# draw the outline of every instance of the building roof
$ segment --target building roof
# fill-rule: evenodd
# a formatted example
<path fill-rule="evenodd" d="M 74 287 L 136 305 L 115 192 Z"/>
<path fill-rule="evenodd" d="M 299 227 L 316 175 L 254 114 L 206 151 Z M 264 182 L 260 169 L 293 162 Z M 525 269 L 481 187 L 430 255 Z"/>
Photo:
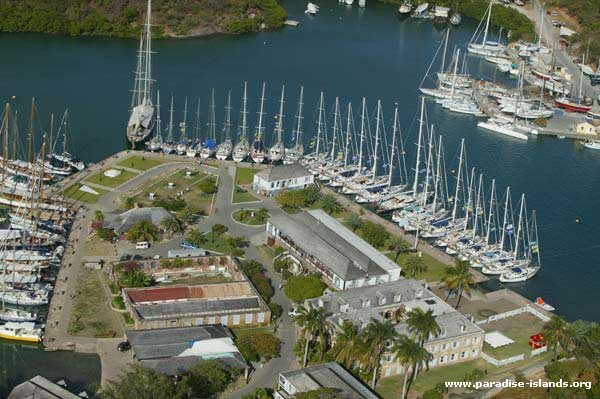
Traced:
<path fill-rule="evenodd" d="M 345 319 L 361 326 L 367 325 L 371 319 L 383 320 L 386 312 L 394 312 L 401 307 L 406 312 L 416 308 L 420 308 L 425 311 L 431 310 L 438 324 L 442 330 L 442 335 L 429 341 L 454 337 L 483 331 L 469 319 L 426 288 L 422 283 L 412 279 L 402 279 L 395 281 L 372 286 L 366 286 L 345 291 L 327 292 L 324 296 L 306 301 L 313 307 L 322 307 L 328 320 L 335 325 L 341 325 Z M 395 328 L 398 333 L 405 335 L 409 335 L 406 323 L 396 323 Z"/>
<path fill-rule="evenodd" d="M 144 303 L 191 300 L 206 299 L 210 298 L 221 299 L 255 295 L 248 282 L 233 282 L 184 286 L 157 287 L 136 289 L 126 289 L 125 291 L 131 301 L 137 304 Z"/>
<path fill-rule="evenodd" d="M 400 267 L 336 220 L 321 210 L 311 210 L 291 216 L 282 214 L 271 217 L 269 223 L 281 231 L 283 235 L 287 236 L 297 245 L 328 267 L 338 276 L 346 281 L 379 276 L 390 273 L 400 275 Z"/>
<path fill-rule="evenodd" d="M 378 397 L 348 372 L 335 362 L 330 362 L 323 364 L 309 367 L 297 370 L 285 372 L 280 374 L 284 377 L 293 385 L 297 392 L 305 392 L 315 390 L 321 388 L 332 388 L 336 390 L 339 395 L 346 399 L 377 399 Z"/>
<path fill-rule="evenodd" d="M 126 332 L 127 338 L 137 359 L 144 366 L 169 375 L 181 374 L 199 362 L 211 359 L 220 361 L 231 367 L 246 368 L 247 364 L 234 344 L 232 334 L 223 325 L 206 325 L 202 326 L 171 328 L 148 330 L 131 330 Z"/>
<path fill-rule="evenodd" d="M 227 313 L 255 311 L 262 310 L 258 297 L 248 297 L 246 298 L 229 298 L 218 300 L 194 300 L 182 302 L 172 302 L 166 303 L 134 305 L 134 309 L 140 318 L 148 320 L 153 319 L 166 319 L 176 317 L 185 317 L 207 315 L 215 315 Z"/>
<path fill-rule="evenodd" d="M 270 182 L 285 180 L 309 176 L 312 174 L 304 167 L 298 164 L 288 164 L 286 165 L 278 165 L 258 172 L 255 176 L 263 180 Z"/>
<path fill-rule="evenodd" d="M 161 207 L 146 207 L 144 208 L 135 208 L 119 214 L 115 214 L 109 213 L 105 214 L 105 227 L 113 229 L 119 234 L 127 232 L 133 225 L 141 221 L 148 221 L 155 225 L 160 225 L 165 218 L 172 217 L 171 213 Z"/>
<path fill-rule="evenodd" d="M 43 377 L 38 375 L 23 383 L 18 385 L 12 390 L 7 399 L 26 399 L 30 398 L 35 399 L 81 399 L 80 397 L 68 391 L 59 385 L 50 381 Z"/>

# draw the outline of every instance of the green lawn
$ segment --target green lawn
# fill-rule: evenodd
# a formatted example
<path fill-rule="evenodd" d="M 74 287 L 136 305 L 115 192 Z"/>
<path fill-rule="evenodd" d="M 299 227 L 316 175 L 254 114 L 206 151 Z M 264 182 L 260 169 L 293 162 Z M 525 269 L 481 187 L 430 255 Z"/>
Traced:
<path fill-rule="evenodd" d="M 78 183 L 71 186 L 61 193 L 66 197 L 68 197 L 78 201 L 89 203 L 95 203 L 104 195 L 109 191 L 101 189 L 94 187 L 90 187 L 95 191 L 99 193 L 99 195 L 90 194 L 79 190 L 82 185 Z"/>
<path fill-rule="evenodd" d="M 532 349 L 528 344 L 530 336 L 542 331 L 543 326 L 543 322 L 527 312 L 516 316 L 481 325 L 486 332 L 498 331 L 516 342 L 499 348 L 494 348 L 484 342 L 483 352 L 499 360 L 518 355 L 522 353 L 528 358 Z"/>
<path fill-rule="evenodd" d="M 207 250 L 224 254 L 228 253 L 232 249 L 231 246 L 227 240 L 228 234 L 224 234 L 219 236 L 215 235 L 211 232 L 205 233 L 206 241 L 203 245 L 202 243 L 202 248 Z"/>
<path fill-rule="evenodd" d="M 236 211 L 232 214 L 232 218 L 237 222 L 253 226 L 258 226 L 266 224 L 266 220 L 267 220 L 269 216 L 265 219 L 258 218 L 256 212 L 258 212 L 258 209 L 247 209 L 245 210 L 240 210 Z M 251 215 L 252 212 L 254 212 L 254 216 Z"/>
<path fill-rule="evenodd" d="M 254 327 L 252 328 L 231 328 L 232 333 L 233 331 L 234 336 L 238 338 L 244 335 L 252 334 L 257 333 L 265 333 L 272 334 L 273 330 L 269 327 Z"/>
<path fill-rule="evenodd" d="M 428 282 L 433 282 L 440 281 L 444 275 L 445 271 L 448 266 L 432 257 L 428 254 L 422 253 L 422 257 L 424 261 L 425 265 L 427 265 L 427 272 L 419 274 L 414 279 L 421 280 L 425 280 Z M 415 253 L 401 253 L 396 262 L 401 266 L 405 264 L 407 259 L 412 256 L 415 256 Z M 385 252 L 386 256 L 394 261 L 395 253 L 390 252 Z"/>
<path fill-rule="evenodd" d="M 254 168 L 237 167 L 236 170 L 235 185 L 247 185 L 252 184 L 254 175 L 262 169 Z"/>
<path fill-rule="evenodd" d="M 122 169 L 116 168 L 108 168 L 101 171 L 85 179 L 84 183 L 87 182 L 96 184 L 101 185 L 107 187 L 115 188 L 128 181 L 134 177 L 138 175 L 138 174 Z M 108 177 L 104 175 L 104 172 L 111 169 L 121 170 L 121 174 L 113 178 Z"/>
<path fill-rule="evenodd" d="M 136 155 L 125 159 L 118 163 L 117 165 L 134 169 L 142 171 L 145 171 L 154 167 L 168 162 L 167 160 L 155 158 L 147 158 L 143 156 Z"/>
<path fill-rule="evenodd" d="M 232 203 L 236 203 L 257 202 L 261 202 L 261 201 L 246 190 L 238 186 L 235 186 L 232 198 Z"/>

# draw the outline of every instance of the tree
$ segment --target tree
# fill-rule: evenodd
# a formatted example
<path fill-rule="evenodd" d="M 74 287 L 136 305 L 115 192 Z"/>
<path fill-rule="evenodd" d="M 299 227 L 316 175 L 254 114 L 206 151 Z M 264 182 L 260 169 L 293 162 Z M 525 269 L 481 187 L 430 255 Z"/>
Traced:
<path fill-rule="evenodd" d="M 104 215 L 101 210 L 96 210 L 94 213 L 94 220 L 100 222 L 104 221 Z"/>
<path fill-rule="evenodd" d="M 139 269 L 132 269 L 124 273 L 120 279 L 119 282 L 122 287 L 131 288 L 137 288 L 148 287 L 152 285 L 153 281 L 152 277 L 148 275 Z"/>
<path fill-rule="evenodd" d="M 211 397 L 223 391 L 236 375 L 234 369 L 228 368 L 221 362 L 216 360 L 205 360 L 191 367 L 181 380 L 177 385 L 177 389 L 178 397 L 187 398 L 206 398 Z"/>
<path fill-rule="evenodd" d="M 240 266 L 241 270 L 249 277 L 251 278 L 257 274 L 262 273 L 264 269 L 262 264 L 254 260 L 248 260 L 240 262 Z"/>
<path fill-rule="evenodd" d="M 336 198 L 333 194 L 326 194 L 322 196 L 320 200 L 320 204 L 322 209 L 329 214 L 337 213 L 342 211 L 343 207 L 339 204 Z"/>
<path fill-rule="evenodd" d="M 248 394 L 242 395 L 242 399 L 272 399 L 273 397 L 273 391 L 272 389 L 264 388 L 256 388 L 253 392 Z"/>
<path fill-rule="evenodd" d="M 102 227 L 95 230 L 96 233 L 99 238 L 106 241 L 112 241 L 115 237 L 116 239 L 116 235 L 113 229 L 105 228 Z"/>
<path fill-rule="evenodd" d="M 389 238 L 389 234 L 387 230 L 382 225 L 366 220 L 363 224 L 359 231 L 360 231 L 360 236 L 366 241 L 373 246 L 379 248 L 383 247 L 385 243 Z"/>
<path fill-rule="evenodd" d="M 197 247 L 200 247 L 205 244 L 207 240 L 205 235 L 198 231 L 198 230 L 195 229 L 191 231 L 187 238 L 187 241 L 191 243 L 193 245 Z"/>
<path fill-rule="evenodd" d="M 407 259 L 403 269 L 407 276 L 414 278 L 418 275 L 425 273 L 428 269 L 428 266 L 424 262 L 422 257 L 417 254 L 414 254 Z"/>
<path fill-rule="evenodd" d="M 413 336 L 420 343 L 421 347 L 424 347 L 425 341 L 431 337 L 436 337 L 441 333 L 441 329 L 436 320 L 431 309 L 424 311 L 418 307 L 407 313 L 407 320 L 408 330 Z M 426 362 L 427 369 L 429 369 L 429 361 Z M 418 369 L 414 371 L 418 374 Z"/>
<path fill-rule="evenodd" d="M 161 222 L 161 226 L 164 230 L 166 232 L 170 235 L 180 233 L 184 230 L 183 229 L 181 222 L 174 217 L 172 216 L 166 216 Z"/>
<path fill-rule="evenodd" d="M 404 369 L 404 378 L 401 399 L 406 399 L 410 385 L 408 384 L 409 378 L 409 368 L 413 369 L 412 370 L 411 382 L 413 378 L 418 364 L 422 364 L 424 362 L 429 362 L 432 357 L 419 343 L 405 336 L 401 336 L 400 338 L 392 348 L 395 358 L 395 360 L 402 364 Z"/>
<path fill-rule="evenodd" d="M 144 368 L 140 364 L 135 364 L 117 379 L 119 380 L 109 382 L 106 388 L 102 389 L 101 397 L 105 399 L 128 399 L 132 398 L 141 399 L 170 398 L 175 396 L 174 387 L 170 379 L 163 374 Z"/>
<path fill-rule="evenodd" d="M 362 227 L 363 223 L 363 222 L 359 215 L 353 212 L 348 215 L 348 216 L 345 221 L 347 224 L 354 232 Z"/>
<path fill-rule="evenodd" d="M 336 334 L 335 344 L 331 350 L 331 353 L 337 362 L 342 364 L 346 369 L 351 369 L 356 358 L 359 341 L 360 338 L 356 327 L 353 323 L 345 319 L 340 329 Z"/>
<path fill-rule="evenodd" d="M 558 357 L 558 351 L 559 345 L 564 350 L 568 350 L 568 344 L 571 338 L 569 334 L 569 325 L 563 317 L 554 315 L 544 326 L 542 332 L 544 339 L 549 346 L 553 348 L 554 354 L 553 360 L 556 361 Z"/>
<path fill-rule="evenodd" d="M 329 388 L 325 387 L 323 388 L 319 388 L 311 391 L 303 392 L 296 393 L 293 397 L 293 399 L 343 399 L 345 396 L 336 389 L 334 388 Z"/>
<path fill-rule="evenodd" d="M 130 241 L 154 241 L 158 239 L 158 228 L 149 221 L 143 220 L 131 226 L 131 227 L 127 233 L 127 239 Z"/>
<path fill-rule="evenodd" d="M 462 261 L 458 260 L 454 267 L 446 267 L 445 274 L 442 280 L 448 290 L 447 300 L 451 292 L 455 290 L 458 294 L 458 300 L 456 306 L 458 309 L 463 293 L 465 292 L 470 293 L 471 289 L 471 286 L 475 284 L 474 278 L 470 271 L 469 263 L 466 261 Z"/>
<path fill-rule="evenodd" d="M 211 227 L 211 231 L 213 235 L 213 239 L 214 241 L 214 236 L 218 237 L 224 234 L 228 231 L 228 228 L 225 226 L 221 224 L 216 224 Z"/>
<path fill-rule="evenodd" d="M 251 280 L 256 289 L 264 300 L 268 303 L 274 294 L 274 290 L 272 286 L 269 278 L 262 273 L 258 273 L 251 277 Z"/>
<path fill-rule="evenodd" d="M 124 201 L 124 207 L 127 209 L 132 209 L 135 205 L 135 199 L 132 197 L 126 197 Z"/>
<path fill-rule="evenodd" d="M 260 360 L 267 361 L 277 356 L 279 352 L 280 340 L 275 335 L 268 333 L 251 333 L 247 334 L 243 334 L 236 339 L 236 344 L 241 353 L 246 360 L 255 362 Z"/>
<path fill-rule="evenodd" d="M 282 316 L 283 310 L 283 309 L 281 305 L 275 302 L 269 302 L 269 304 L 268 305 L 271 311 L 271 315 L 273 319 L 277 319 Z"/>
<path fill-rule="evenodd" d="M 323 343 L 326 341 L 331 329 L 329 324 L 324 315 L 322 308 L 313 308 L 307 309 L 303 306 L 299 306 L 299 315 L 295 317 L 295 321 L 300 327 L 305 340 L 306 340 L 303 359 L 303 367 L 306 367 L 309 347 L 314 339 L 318 339 Z"/>
<path fill-rule="evenodd" d="M 373 372 L 372 377 L 371 388 L 375 388 L 379 367 L 381 360 L 381 356 L 386 347 L 387 344 L 395 339 L 397 334 L 392 324 L 388 320 L 382 321 L 375 319 L 371 319 L 371 320 L 364 329 L 362 333 L 364 338 L 364 340 L 370 350 L 371 354 Z"/>
<path fill-rule="evenodd" d="M 405 241 L 405 240 L 398 236 L 392 236 L 387 240 L 386 245 L 387 249 L 393 251 L 395 255 L 394 261 L 397 262 L 398 258 L 400 254 L 407 251 L 411 248 L 410 244 Z"/>
<path fill-rule="evenodd" d="M 314 273 L 306 276 L 304 275 L 290 277 L 287 282 L 284 288 L 284 292 L 291 301 L 296 303 L 303 302 L 307 299 L 309 299 L 321 296 L 326 287 L 318 274 Z"/>
<path fill-rule="evenodd" d="M 217 191 L 217 187 L 215 182 L 212 178 L 207 178 L 202 180 L 197 184 L 201 191 L 202 191 L 206 194 L 213 194 Z"/>
<path fill-rule="evenodd" d="M 264 223 L 269 218 L 269 214 L 266 208 L 260 208 L 255 214 L 255 219 L 260 223 Z"/>

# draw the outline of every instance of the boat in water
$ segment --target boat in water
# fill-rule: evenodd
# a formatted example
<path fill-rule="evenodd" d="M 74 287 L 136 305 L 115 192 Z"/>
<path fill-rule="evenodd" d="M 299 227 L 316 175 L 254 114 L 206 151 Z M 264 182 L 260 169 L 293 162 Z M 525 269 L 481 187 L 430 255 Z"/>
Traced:
<path fill-rule="evenodd" d="M 400 6 L 398 10 L 399 16 L 404 17 L 408 17 L 411 13 L 413 9 L 413 5 L 409 2 L 411 1 L 404 1 Z"/>
<path fill-rule="evenodd" d="M 253 161 L 254 162 L 259 164 L 263 163 L 266 157 L 266 153 L 263 141 L 264 131 L 263 123 L 265 94 L 266 84 L 263 82 L 260 103 L 260 108 L 258 113 L 259 117 L 255 135 L 254 136 L 254 140 L 251 147 L 251 151 L 250 155 Z"/>
<path fill-rule="evenodd" d="M 217 146 L 216 154 L 216 158 L 220 160 L 225 160 L 229 158 L 232 154 L 233 148 L 233 144 L 231 138 L 231 91 L 228 91 L 228 97 L 227 104 L 225 109 L 226 111 L 226 115 L 223 128 L 224 132 L 224 141 Z"/>
<path fill-rule="evenodd" d="M 43 329 L 32 322 L 7 322 L 7 323 L 0 325 L 0 338 L 10 340 L 37 343 L 41 342 L 43 335 Z"/>
<path fill-rule="evenodd" d="M 298 109 L 296 115 L 296 123 L 294 129 L 293 128 L 292 141 L 295 143 L 293 147 L 285 149 L 285 155 L 283 160 L 284 164 L 289 164 L 298 163 L 304 154 L 304 150 L 302 132 L 303 108 L 303 92 L 304 88 L 301 86 L 298 104 Z"/>
<path fill-rule="evenodd" d="M 319 7 L 317 4 L 310 2 L 308 2 L 307 7 L 305 11 L 306 14 L 312 15 L 316 15 L 319 11 Z"/>
<path fill-rule="evenodd" d="M 151 0 L 148 0 L 147 5 L 146 21 L 142 30 L 138 55 L 138 59 L 131 105 L 131 112 L 127 126 L 127 137 L 134 148 L 137 143 L 145 141 L 152 131 L 154 127 L 155 120 L 155 109 L 152 99 L 152 87 L 154 83 L 152 76 L 152 55 L 153 51 L 151 46 L 152 32 Z"/>
<path fill-rule="evenodd" d="M 279 112 L 277 116 L 277 122 L 275 130 L 276 136 L 276 141 L 274 145 L 269 149 L 268 157 L 271 163 L 277 163 L 282 161 L 285 155 L 285 146 L 283 142 L 283 120 L 284 116 L 283 112 L 284 104 L 284 100 L 285 86 L 282 86 L 282 90 L 281 95 Z"/>
<path fill-rule="evenodd" d="M 507 49 L 504 45 L 498 42 L 488 40 L 489 31 L 492 12 L 492 0 L 490 2 L 485 15 L 472 37 L 467 48 L 469 53 L 485 56 L 499 56 Z M 475 41 L 482 33 L 480 29 L 484 19 L 485 21 L 485 25 L 482 39 L 480 43 L 475 43 Z"/>
<path fill-rule="evenodd" d="M 247 82 L 244 82 L 244 92 L 242 102 L 243 103 L 241 113 L 241 123 L 240 130 L 238 136 L 238 141 L 234 147 L 232 157 L 235 162 L 243 162 L 249 157 L 250 153 L 250 149 L 247 136 L 247 118 L 248 114 L 247 109 Z"/>
<path fill-rule="evenodd" d="M 178 143 L 176 146 L 176 153 L 179 155 L 183 155 L 186 153 L 188 146 L 188 141 L 186 133 L 187 127 L 187 113 L 188 99 L 186 95 L 185 100 L 184 111 L 183 122 L 181 122 L 179 126 L 180 130 L 180 138 Z"/>
<path fill-rule="evenodd" d="M 35 322 L 37 319 L 37 315 L 31 312 L 19 309 L 11 308 L 0 309 L 0 321 L 9 322 Z"/>

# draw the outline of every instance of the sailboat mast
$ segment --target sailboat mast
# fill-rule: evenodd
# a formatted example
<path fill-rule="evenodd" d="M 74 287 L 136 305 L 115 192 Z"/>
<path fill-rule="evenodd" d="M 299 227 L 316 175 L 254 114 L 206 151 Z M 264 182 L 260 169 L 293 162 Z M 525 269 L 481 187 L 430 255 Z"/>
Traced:
<path fill-rule="evenodd" d="M 380 132 L 381 110 L 381 100 L 378 100 L 377 106 L 376 119 L 376 130 L 374 150 L 373 158 L 374 158 L 372 173 L 375 180 L 377 171 L 378 163 L 378 153 L 380 142 Z"/>
<path fill-rule="evenodd" d="M 225 139 L 226 141 L 230 140 L 231 126 L 231 89 L 230 91 L 229 89 L 228 94 L 227 104 L 225 108 L 226 110 L 226 116 L 224 125 L 225 131 Z"/>
<path fill-rule="evenodd" d="M 35 98 L 32 98 L 31 107 L 29 126 L 28 149 L 28 161 L 31 165 L 33 162 L 33 144 L 34 128 L 35 106 Z"/>
<path fill-rule="evenodd" d="M 364 96 L 362 100 L 361 124 L 360 136 L 359 151 L 358 173 L 361 173 L 362 169 L 363 151 L 365 132 L 365 125 L 366 103 L 366 99 Z"/>
<path fill-rule="evenodd" d="M 507 187 L 505 204 L 504 209 L 503 223 L 502 232 L 502 236 L 500 246 L 500 250 L 504 250 L 505 239 L 506 229 L 506 225 L 508 221 L 508 206 L 510 198 L 510 187 L 511 186 Z"/>
<path fill-rule="evenodd" d="M 523 219 L 523 212 L 525 201 L 525 194 L 522 194 L 521 199 L 520 209 L 517 230 L 515 238 L 515 246 L 513 256 L 513 261 L 516 261 L 518 253 L 520 235 L 522 227 Z"/>
<path fill-rule="evenodd" d="M 457 173 L 458 174 L 456 187 L 455 194 L 453 201 L 454 201 L 452 215 L 452 221 L 454 222 L 456 218 L 456 215 L 458 207 L 458 197 L 460 188 L 460 184 L 462 172 L 462 168 L 464 152 L 464 137 L 461 141 L 460 156 L 459 161 L 459 165 Z"/>
<path fill-rule="evenodd" d="M 452 100 L 454 98 L 456 82 L 457 78 L 457 69 L 459 61 L 460 53 L 460 49 L 457 49 L 456 52 L 456 59 L 454 65 L 453 78 L 451 92 L 451 96 Z"/>
<path fill-rule="evenodd" d="M 333 130 L 332 145 L 331 154 L 331 158 L 332 162 L 335 160 L 336 156 L 336 148 L 337 132 L 339 128 L 339 97 L 336 97 L 335 102 L 334 121 Z"/>
<path fill-rule="evenodd" d="M 322 120 L 323 116 L 324 98 L 324 94 L 322 91 L 320 94 L 319 108 L 319 112 L 317 126 L 317 136 L 315 154 L 319 155 L 320 148 L 320 144 L 322 132 Z"/>
<path fill-rule="evenodd" d="M 9 128 L 9 124 L 10 104 L 7 102 L 4 109 L 4 114 L 2 126 L 4 131 L 3 144 L 2 155 L 3 161 L 2 176 L 1 187 L 4 188 L 5 179 L 7 170 L 8 156 L 8 142 Z"/>
<path fill-rule="evenodd" d="M 171 95 L 170 112 L 169 122 L 168 129 L 168 136 L 167 140 L 170 141 L 174 140 L 173 139 L 173 118 L 174 106 L 173 101 L 174 103 L 173 95 Z"/>
<path fill-rule="evenodd" d="M 244 82 L 243 104 L 242 109 L 242 117 L 241 136 L 240 141 L 245 141 L 247 138 L 247 113 L 248 115 L 247 108 L 247 82 Z"/>
<path fill-rule="evenodd" d="M 393 175 L 393 169 L 395 153 L 396 143 L 397 139 L 398 111 L 398 106 L 396 105 L 394 113 L 393 129 L 393 133 L 391 151 L 389 162 L 390 168 L 388 178 L 388 189 L 391 187 Z"/>
<path fill-rule="evenodd" d="M 278 119 L 277 130 L 277 144 L 282 143 L 283 126 L 283 122 L 284 114 L 283 116 L 284 105 L 284 101 L 285 85 L 282 85 L 282 89 L 281 93 L 280 104 Z"/>
<path fill-rule="evenodd" d="M 187 112 L 188 102 L 188 98 L 186 95 L 184 105 L 184 114 L 183 123 L 181 129 L 181 139 L 182 141 L 186 140 L 186 136 L 187 118 Z"/>
<path fill-rule="evenodd" d="M 143 104 L 151 104 L 151 78 L 152 74 L 151 67 L 151 56 L 152 52 L 151 43 L 151 0 L 148 0 L 147 5 L 147 11 L 145 29 L 145 38 L 144 65 L 145 69 L 144 73 L 144 77 Z"/>
<path fill-rule="evenodd" d="M 419 176 L 420 158 L 422 138 L 424 117 L 425 102 L 425 98 L 422 97 L 420 118 L 419 121 L 419 131 L 417 147 L 417 152 L 415 168 L 415 174 L 413 186 L 413 197 L 416 198 L 417 194 Z"/>
<path fill-rule="evenodd" d="M 157 137 L 162 141 L 161 127 L 161 123 L 160 100 L 160 92 L 158 89 L 157 94 Z"/>
<path fill-rule="evenodd" d="M 442 61 L 440 67 L 440 71 L 442 74 L 445 70 L 445 65 L 447 49 L 448 42 L 450 30 L 450 28 L 448 28 L 447 31 L 444 44 L 444 49 L 442 57 Z"/>
<path fill-rule="evenodd" d="M 488 9 L 486 24 L 483 38 L 482 47 L 484 50 L 487 42 L 487 38 L 490 24 L 492 9 L 493 0 L 490 0 L 490 3 Z"/>
<path fill-rule="evenodd" d="M 492 182 L 490 198 L 489 209 L 488 219 L 487 226 L 486 235 L 485 242 L 486 240 L 486 245 L 489 245 L 490 234 L 491 232 L 492 217 L 494 213 L 494 207 L 493 209 L 494 204 L 494 200 L 496 195 L 495 192 L 495 179 L 493 179 Z"/>
<path fill-rule="evenodd" d="M 422 205 L 425 207 L 429 193 L 429 183 L 433 153 L 432 149 L 433 149 L 434 126 L 432 125 L 429 137 L 428 151 L 427 155 L 426 166 L 426 171 L 424 193 Z"/>
<path fill-rule="evenodd" d="M 300 91 L 298 107 L 297 123 L 296 130 L 295 138 L 296 144 L 295 146 L 298 147 L 302 145 L 302 131 L 303 109 L 303 90 L 304 90 L 303 86 L 301 86 Z"/>
<path fill-rule="evenodd" d="M 346 134 L 346 140 L 344 154 L 344 167 L 347 167 L 348 159 L 348 155 L 351 138 L 351 130 L 352 112 L 352 108 L 351 103 L 348 103 L 347 117 Z"/>
<path fill-rule="evenodd" d="M 214 87 L 211 91 L 211 106 L 210 104 L 211 112 L 210 133 L 211 138 L 214 139 L 216 138 L 216 113 L 215 96 L 215 92 Z"/>
<path fill-rule="evenodd" d="M 260 140 L 262 136 L 263 124 L 264 109 L 265 93 L 266 83 L 263 82 L 262 88 L 262 92 L 260 102 L 259 118 L 258 123 L 256 136 L 256 140 Z"/>
<path fill-rule="evenodd" d="M 483 184 L 483 174 L 480 174 L 478 188 L 477 195 L 475 203 L 474 214 L 473 231 L 472 238 L 474 241 L 476 237 L 477 227 L 477 223 L 479 214 L 478 212 L 480 208 L 481 192 Z"/>
<path fill-rule="evenodd" d="M 436 169 L 434 179 L 434 196 L 432 204 L 433 217 L 435 219 L 437 204 L 439 193 L 439 186 L 441 170 L 441 158 L 442 158 L 441 154 L 443 143 L 443 136 L 440 135 L 439 138 L 437 153 L 436 160 Z"/>
<path fill-rule="evenodd" d="M 472 196 L 473 188 L 475 173 L 475 168 L 472 168 L 471 176 L 468 180 L 468 192 L 465 213 L 465 225 L 463 231 L 466 231 L 467 229 L 469 219 L 469 215 L 473 208 L 472 203 Z"/>

